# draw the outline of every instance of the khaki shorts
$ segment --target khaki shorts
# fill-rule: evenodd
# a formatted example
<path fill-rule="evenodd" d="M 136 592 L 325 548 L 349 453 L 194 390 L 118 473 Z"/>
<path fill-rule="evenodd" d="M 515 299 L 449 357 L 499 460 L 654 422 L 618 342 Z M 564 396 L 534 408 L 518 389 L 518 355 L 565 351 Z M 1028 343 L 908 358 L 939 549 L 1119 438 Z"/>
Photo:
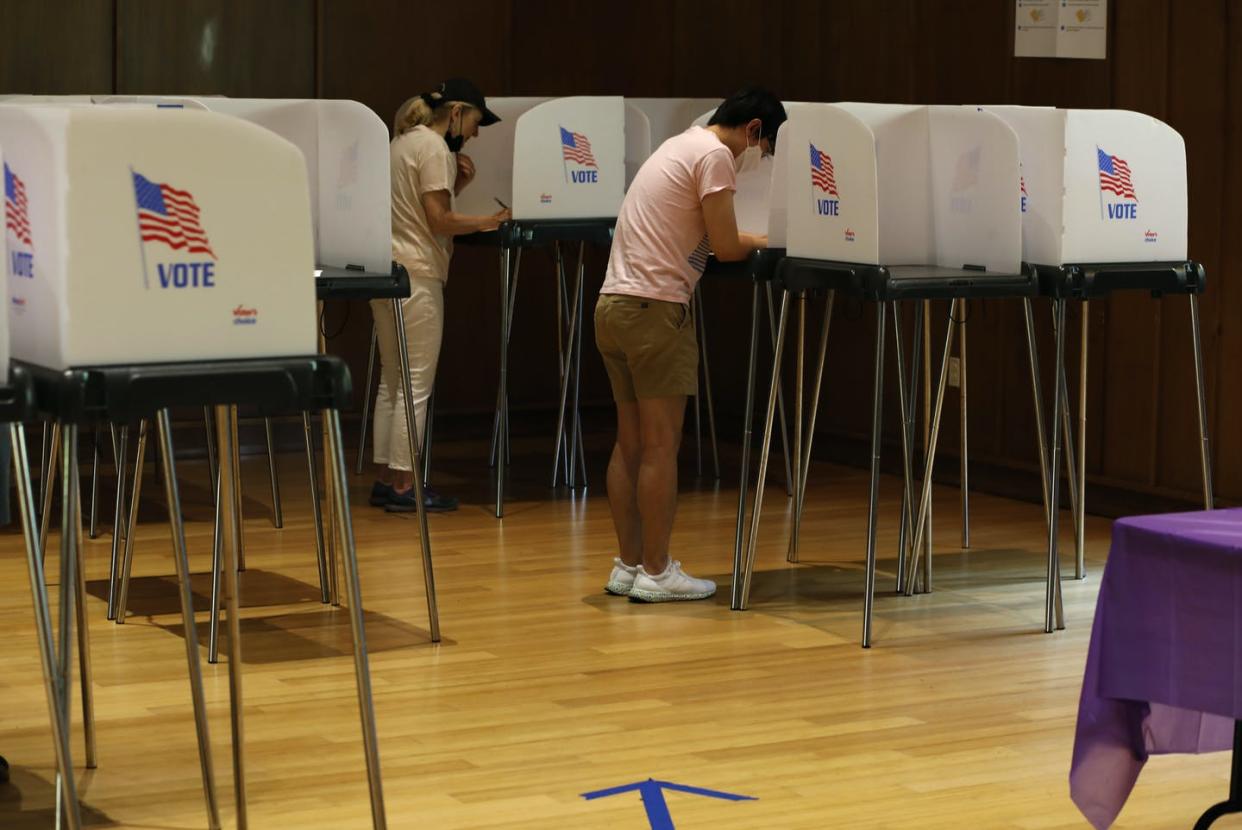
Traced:
<path fill-rule="evenodd" d="M 698 389 L 698 347 L 694 319 L 688 305 L 625 295 L 601 294 L 595 310 L 596 343 L 604 362 L 615 401 L 629 402 L 642 399 L 695 395 Z"/>

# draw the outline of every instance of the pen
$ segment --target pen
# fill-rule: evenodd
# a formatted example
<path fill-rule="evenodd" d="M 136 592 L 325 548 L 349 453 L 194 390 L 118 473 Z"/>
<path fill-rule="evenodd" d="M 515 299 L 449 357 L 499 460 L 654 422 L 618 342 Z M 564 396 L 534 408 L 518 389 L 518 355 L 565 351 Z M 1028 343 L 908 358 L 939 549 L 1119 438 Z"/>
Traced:
<path fill-rule="evenodd" d="M 493 196 L 495 202 L 504 210 L 508 210 L 509 206 L 507 205 L 498 198 Z"/>

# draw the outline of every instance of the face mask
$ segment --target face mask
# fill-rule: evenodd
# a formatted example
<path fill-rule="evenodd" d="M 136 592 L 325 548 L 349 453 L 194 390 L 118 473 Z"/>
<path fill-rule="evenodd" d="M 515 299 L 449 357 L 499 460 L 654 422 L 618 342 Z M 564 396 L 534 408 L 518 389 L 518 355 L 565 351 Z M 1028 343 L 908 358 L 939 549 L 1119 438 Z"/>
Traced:
<path fill-rule="evenodd" d="M 758 170 L 763 155 L 759 141 L 754 145 L 748 145 L 744 151 L 734 160 L 736 173 L 739 175 Z"/>
<path fill-rule="evenodd" d="M 459 121 L 459 132 L 456 136 L 452 134 L 452 126 L 450 121 L 450 126 L 445 135 L 445 141 L 450 151 L 455 154 L 459 153 L 464 145 L 465 137 L 460 131 L 460 119 Z"/>

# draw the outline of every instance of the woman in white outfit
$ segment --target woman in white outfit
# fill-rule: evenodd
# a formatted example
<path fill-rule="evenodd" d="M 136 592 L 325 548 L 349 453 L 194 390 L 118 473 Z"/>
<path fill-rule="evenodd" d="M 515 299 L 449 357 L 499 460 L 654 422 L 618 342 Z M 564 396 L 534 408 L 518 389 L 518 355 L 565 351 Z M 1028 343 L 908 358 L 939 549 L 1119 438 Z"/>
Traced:
<path fill-rule="evenodd" d="M 449 268 L 453 236 L 493 229 L 510 218 L 507 210 L 485 216 L 460 214 L 454 210 L 453 197 L 462 191 L 476 175 L 472 160 L 460 152 L 465 141 L 477 135 L 478 129 L 500 120 L 487 107 L 482 93 L 467 79 L 450 79 L 435 91 L 410 98 L 397 113 L 396 134 L 390 145 L 392 201 L 392 258 L 409 272 L 412 294 L 403 303 L 412 395 L 415 403 L 417 435 L 424 435 L 428 400 L 433 388 L 443 329 L 443 291 Z M 379 469 L 369 502 L 392 512 L 412 512 L 416 506 L 396 330 L 389 300 L 371 301 L 382 365 L 374 421 L 374 461 Z M 426 488 L 423 494 L 427 510 L 454 510 L 458 502 Z"/>

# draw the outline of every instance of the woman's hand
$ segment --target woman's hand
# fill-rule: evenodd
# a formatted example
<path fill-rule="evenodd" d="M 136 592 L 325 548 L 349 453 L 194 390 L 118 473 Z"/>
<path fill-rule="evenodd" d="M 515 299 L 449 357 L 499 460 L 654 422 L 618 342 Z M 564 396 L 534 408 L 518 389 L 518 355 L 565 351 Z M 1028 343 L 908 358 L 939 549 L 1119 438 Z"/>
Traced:
<path fill-rule="evenodd" d="M 476 173 L 476 169 L 471 158 L 463 153 L 457 154 L 457 174 L 454 187 L 455 193 L 460 194 L 463 189 L 475 178 Z"/>
<path fill-rule="evenodd" d="M 510 209 L 505 209 L 485 218 L 484 226 L 479 229 L 482 231 L 489 231 L 497 229 L 500 225 L 511 220 L 512 216 Z"/>

